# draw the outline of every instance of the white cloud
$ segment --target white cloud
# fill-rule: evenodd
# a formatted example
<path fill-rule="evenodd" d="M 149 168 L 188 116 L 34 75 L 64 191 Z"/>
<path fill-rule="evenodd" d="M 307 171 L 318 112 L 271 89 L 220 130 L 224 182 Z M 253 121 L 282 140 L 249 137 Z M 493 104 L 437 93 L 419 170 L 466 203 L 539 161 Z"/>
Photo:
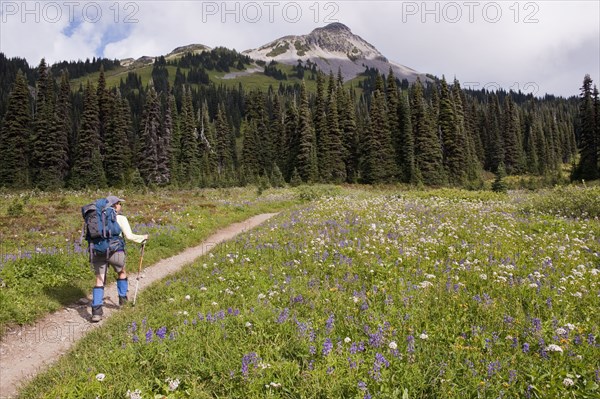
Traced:
<path fill-rule="evenodd" d="M 103 5 L 100 17 L 92 23 L 96 9 L 91 2 L 77 3 L 73 10 L 76 16 L 84 21 L 67 37 L 63 32 L 70 22 L 65 6 L 62 17 L 50 23 L 54 14 L 40 12 L 40 21 L 36 23 L 33 14 L 24 13 L 21 2 L 0 0 L 0 50 L 10 57 L 19 55 L 35 65 L 43 56 L 49 61 L 81 59 L 101 55 L 117 59 L 165 54 L 179 46 L 198 42 L 211 47 L 223 46 L 241 51 L 257 47 L 285 35 L 309 33 L 312 29 L 336 21 L 342 22 L 392 60 L 421 71 L 452 79 L 456 76 L 462 82 L 498 83 L 504 87 L 523 88 L 529 81 L 538 84 L 540 95 L 547 92 L 563 95 L 576 94 L 584 73 L 590 73 L 596 82 L 600 77 L 600 6 L 598 2 L 539 1 L 533 2 L 483 1 L 479 2 L 361 1 L 308 2 L 246 1 L 151 1 L 95 3 Z"/>

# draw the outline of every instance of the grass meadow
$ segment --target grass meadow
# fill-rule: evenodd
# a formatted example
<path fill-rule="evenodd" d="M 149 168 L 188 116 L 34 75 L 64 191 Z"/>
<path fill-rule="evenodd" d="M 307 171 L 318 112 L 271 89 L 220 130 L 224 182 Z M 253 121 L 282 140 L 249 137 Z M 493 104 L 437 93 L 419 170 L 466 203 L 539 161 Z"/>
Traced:
<path fill-rule="evenodd" d="M 260 227 L 219 246 L 193 264 L 139 294 L 136 307 L 123 309 L 77 344 L 71 352 L 21 390 L 20 398 L 536 398 L 600 398 L 600 189 L 571 187 L 537 192 L 513 191 L 507 195 L 457 190 L 409 191 L 386 189 L 303 189 L 296 196 L 313 200 L 292 206 Z M 158 210 L 145 214 L 163 215 Z"/>

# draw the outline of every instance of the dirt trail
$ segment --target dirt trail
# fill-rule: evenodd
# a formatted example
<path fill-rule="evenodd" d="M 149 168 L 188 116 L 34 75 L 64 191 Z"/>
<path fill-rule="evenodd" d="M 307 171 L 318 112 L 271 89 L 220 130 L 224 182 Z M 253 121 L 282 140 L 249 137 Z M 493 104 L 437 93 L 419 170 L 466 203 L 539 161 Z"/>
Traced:
<path fill-rule="evenodd" d="M 15 328 L 7 331 L 0 342 L 0 399 L 10 398 L 16 395 L 20 386 L 55 361 L 89 331 L 102 325 L 107 318 L 117 309 L 118 297 L 115 282 L 105 288 L 104 320 L 94 324 L 90 323 L 90 309 L 87 303 L 91 296 L 81 303 L 69 306 L 44 318 L 34 325 Z M 257 226 L 276 214 L 261 214 L 239 223 L 235 223 L 215 233 L 198 246 L 190 248 L 175 256 L 160 261 L 142 271 L 138 293 L 151 284 L 182 268 L 183 266 L 192 262 L 198 257 L 208 253 L 214 246 Z M 132 300 L 137 282 L 135 271 L 131 270 L 129 277 L 130 281 L 129 296 Z"/>

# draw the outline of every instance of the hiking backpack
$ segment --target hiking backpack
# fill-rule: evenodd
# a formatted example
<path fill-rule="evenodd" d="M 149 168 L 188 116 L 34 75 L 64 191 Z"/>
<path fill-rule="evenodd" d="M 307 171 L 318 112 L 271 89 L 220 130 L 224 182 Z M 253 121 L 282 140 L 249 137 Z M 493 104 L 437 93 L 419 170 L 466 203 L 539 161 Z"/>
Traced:
<path fill-rule="evenodd" d="M 117 221 L 116 211 L 104 197 L 90 204 L 83 206 L 81 210 L 84 221 L 84 232 L 86 241 L 88 241 L 90 252 L 94 251 L 97 254 L 107 254 L 110 252 L 120 251 L 124 250 L 124 241 L 121 236 L 121 229 Z"/>

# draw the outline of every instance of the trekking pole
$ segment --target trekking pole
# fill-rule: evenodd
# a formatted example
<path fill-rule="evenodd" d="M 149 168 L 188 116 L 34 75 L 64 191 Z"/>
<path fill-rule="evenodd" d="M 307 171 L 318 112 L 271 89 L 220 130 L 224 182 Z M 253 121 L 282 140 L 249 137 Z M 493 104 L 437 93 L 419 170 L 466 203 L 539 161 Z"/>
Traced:
<path fill-rule="evenodd" d="M 136 279 L 136 286 L 134 294 L 133 305 L 135 305 L 137 296 L 137 294 L 139 287 L 139 283 L 142 265 L 144 253 L 145 243 L 146 245 L 146 241 L 145 239 L 142 243 L 140 260 L 138 269 L 138 273 Z"/>

